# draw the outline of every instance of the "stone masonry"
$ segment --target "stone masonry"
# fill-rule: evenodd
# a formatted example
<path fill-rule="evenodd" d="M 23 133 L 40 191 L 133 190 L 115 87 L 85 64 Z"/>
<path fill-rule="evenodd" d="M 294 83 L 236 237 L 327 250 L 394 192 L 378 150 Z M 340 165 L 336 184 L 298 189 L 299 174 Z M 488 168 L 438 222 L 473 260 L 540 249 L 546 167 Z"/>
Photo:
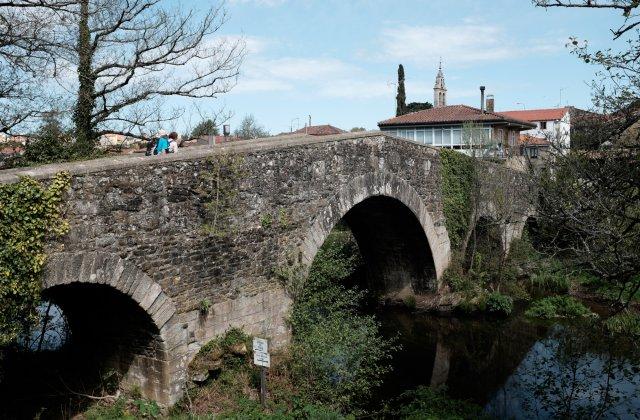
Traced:
<path fill-rule="evenodd" d="M 232 327 L 240 327 L 250 334 L 268 337 L 275 348 L 286 345 L 290 334 L 285 320 L 291 301 L 273 270 L 285 264 L 309 265 L 330 231 L 343 217 L 361 220 L 362 236 L 378 230 L 385 235 L 367 236 L 372 257 L 388 265 L 410 264 L 413 259 L 398 253 L 416 252 L 428 256 L 431 271 L 421 266 L 410 272 L 431 274 L 432 279 L 421 279 L 421 288 L 437 289 L 437 280 L 448 264 L 451 252 L 443 215 L 438 151 L 434 148 L 375 132 L 320 137 L 272 138 L 185 149 L 176 154 L 152 157 L 126 156 L 5 171 L 0 172 L 0 182 L 15 182 L 22 174 L 45 180 L 62 170 L 72 174 L 72 185 L 66 199 L 65 214 L 72 229 L 62 242 L 51 244 L 44 288 L 57 297 L 83 283 L 97 289 L 110 288 L 136 304 L 143 319 L 135 325 L 149 325 L 148 339 L 142 340 L 119 363 L 124 363 L 125 383 L 140 386 L 146 396 L 168 405 L 177 400 L 185 388 L 187 364 L 203 344 Z M 240 166 L 223 234 L 205 233 L 209 195 L 202 193 L 204 180 L 214 166 L 230 156 L 239 157 Z M 413 250 L 402 246 L 402 235 L 410 234 L 427 249 Z M 418 288 L 410 277 L 396 289 L 408 294 Z M 386 197 L 388 201 L 374 201 L 371 197 Z M 74 296 L 82 296 L 83 289 L 76 289 Z"/>

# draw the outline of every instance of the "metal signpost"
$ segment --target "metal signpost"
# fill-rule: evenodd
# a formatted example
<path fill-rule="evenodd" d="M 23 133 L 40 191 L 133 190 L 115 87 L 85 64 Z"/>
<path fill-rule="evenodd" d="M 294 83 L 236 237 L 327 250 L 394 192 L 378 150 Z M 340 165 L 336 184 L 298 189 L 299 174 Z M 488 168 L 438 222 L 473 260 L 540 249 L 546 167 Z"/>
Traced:
<path fill-rule="evenodd" d="M 254 364 L 261 367 L 261 375 L 260 398 L 262 406 L 264 407 L 266 402 L 266 368 L 270 368 L 270 356 L 268 350 L 268 342 L 266 339 L 258 338 L 254 338 L 253 342 Z"/>

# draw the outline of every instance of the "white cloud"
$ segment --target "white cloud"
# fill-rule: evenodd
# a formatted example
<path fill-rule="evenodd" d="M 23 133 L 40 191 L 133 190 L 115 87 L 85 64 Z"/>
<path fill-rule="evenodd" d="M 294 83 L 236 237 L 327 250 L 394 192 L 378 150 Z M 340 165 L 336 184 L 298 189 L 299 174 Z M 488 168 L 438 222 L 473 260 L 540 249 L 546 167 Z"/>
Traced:
<path fill-rule="evenodd" d="M 560 49 L 565 45 L 554 40 L 538 39 L 524 42 L 524 45 L 516 45 L 515 41 L 511 35 L 502 27 L 470 20 L 467 24 L 446 26 L 418 26 L 402 25 L 395 27 L 387 28 L 382 31 L 382 45 L 383 57 L 414 62 L 420 64 L 434 65 L 441 57 L 448 63 L 469 64 L 473 63 L 497 61 L 517 57 L 534 51 L 541 52 L 552 52 Z"/>

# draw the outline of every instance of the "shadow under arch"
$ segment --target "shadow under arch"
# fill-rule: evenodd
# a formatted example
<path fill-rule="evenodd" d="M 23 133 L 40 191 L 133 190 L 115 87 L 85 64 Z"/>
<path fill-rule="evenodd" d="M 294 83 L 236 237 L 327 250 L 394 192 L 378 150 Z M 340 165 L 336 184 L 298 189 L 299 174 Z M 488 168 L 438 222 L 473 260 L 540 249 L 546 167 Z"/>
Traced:
<path fill-rule="evenodd" d="M 315 218 L 305 238 L 302 250 L 302 263 L 310 267 L 316 254 L 334 227 L 342 220 L 349 226 L 367 263 L 383 277 L 385 288 L 394 293 L 407 288 L 407 274 L 416 277 L 410 283 L 411 289 L 428 289 L 432 291 L 438 287 L 436 280 L 440 278 L 450 261 L 451 250 L 448 234 L 443 223 L 436 224 L 419 194 L 408 182 L 396 175 L 388 172 L 379 171 L 355 178 L 341 188 L 339 192 Z M 433 279 L 424 279 L 425 275 L 431 275 Z"/>
<path fill-rule="evenodd" d="M 77 253 L 56 253 L 49 258 L 43 282 L 43 296 L 60 307 L 67 319 L 71 333 L 70 345 L 80 350 L 93 353 L 85 356 L 96 356 L 105 367 L 122 374 L 122 385 L 139 387 L 143 396 L 167 405 L 175 402 L 182 388 L 183 372 L 175 368 L 173 349 L 177 347 L 179 338 L 174 332 L 176 328 L 176 305 L 159 285 L 132 263 L 112 254 L 97 252 L 81 252 Z"/>

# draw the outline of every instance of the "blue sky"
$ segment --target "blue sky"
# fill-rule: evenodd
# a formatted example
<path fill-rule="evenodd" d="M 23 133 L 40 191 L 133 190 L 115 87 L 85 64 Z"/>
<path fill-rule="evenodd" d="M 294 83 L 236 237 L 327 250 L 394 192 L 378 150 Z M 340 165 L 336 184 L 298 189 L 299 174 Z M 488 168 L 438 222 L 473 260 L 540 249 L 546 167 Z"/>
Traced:
<path fill-rule="evenodd" d="M 273 134 L 288 130 L 291 124 L 302 127 L 310 114 L 314 125 L 330 123 L 344 129 L 360 126 L 375 130 L 378 121 L 394 116 L 397 67 L 400 62 L 405 65 L 407 101 L 432 101 L 432 90 L 439 57 L 442 57 L 450 104 L 479 105 L 478 85 L 486 85 L 488 93 L 495 95 L 497 110 L 526 109 L 558 106 L 562 88 L 562 103 L 585 108 L 590 107 L 590 90 L 586 83 L 593 79 L 596 68 L 580 62 L 565 46 L 570 35 L 588 40 L 594 48 L 612 45 L 609 29 L 622 22 L 619 14 L 608 11 L 549 9 L 535 8 L 529 0 L 227 0 L 230 19 L 221 31 L 226 35 L 245 37 L 247 45 L 247 54 L 237 86 L 224 97 L 201 104 L 208 109 L 226 108 L 235 114 L 230 123 L 234 128 L 245 114 L 251 114 Z"/>

